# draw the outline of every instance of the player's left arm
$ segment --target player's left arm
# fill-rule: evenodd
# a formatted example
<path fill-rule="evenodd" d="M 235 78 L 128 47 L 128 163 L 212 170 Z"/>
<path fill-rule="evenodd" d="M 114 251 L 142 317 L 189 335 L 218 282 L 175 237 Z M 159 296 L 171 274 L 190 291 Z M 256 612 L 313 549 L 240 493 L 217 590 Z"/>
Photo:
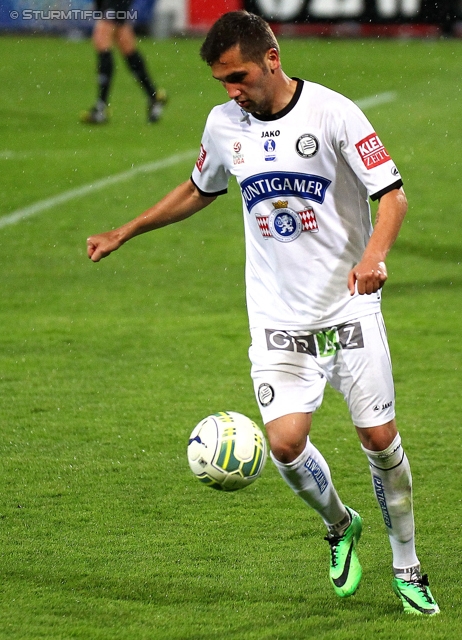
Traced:
<path fill-rule="evenodd" d="M 348 287 L 351 295 L 355 294 L 355 284 L 359 294 L 372 294 L 382 287 L 388 277 L 385 260 L 398 235 L 407 210 L 407 201 L 404 190 L 400 188 L 391 190 L 380 198 L 373 232 L 371 236 L 360 261 L 350 272 L 348 278 Z"/>

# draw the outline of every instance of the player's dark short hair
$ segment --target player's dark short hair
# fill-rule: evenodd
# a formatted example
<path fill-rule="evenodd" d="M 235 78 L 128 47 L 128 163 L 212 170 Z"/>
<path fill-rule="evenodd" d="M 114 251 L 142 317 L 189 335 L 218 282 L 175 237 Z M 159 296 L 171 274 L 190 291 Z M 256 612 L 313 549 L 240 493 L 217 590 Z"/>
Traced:
<path fill-rule="evenodd" d="M 241 54 L 244 60 L 256 62 L 258 64 L 262 63 L 264 56 L 268 50 L 274 48 L 279 52 L 279 46 L 275 36 L 267 22 L 263 18 L 243 10 L 225 13 L 212 25 L 200 50 L 201 58 L 210 66 L 216 63 L 223 53 L 236 45 L 240 46 Z"/>

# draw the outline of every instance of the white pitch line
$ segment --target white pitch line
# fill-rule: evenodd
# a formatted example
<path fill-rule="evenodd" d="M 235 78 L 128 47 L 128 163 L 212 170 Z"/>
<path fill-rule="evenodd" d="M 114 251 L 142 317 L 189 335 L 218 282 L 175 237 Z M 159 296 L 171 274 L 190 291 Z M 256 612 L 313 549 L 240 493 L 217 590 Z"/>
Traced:
<path fill-rule="evenodd" d="M 197 150 L 190 150 L 169 157 L 164 160 L 160 160 L 138 166 L 127 171 L 110 176 L 89 184 L 69 190 L 46 199 L 42 200 L 11 213 L 0 218 L 0 229 L 33 216 L 57 205 L 82 196 L 98 191 L 107 187 L 130 179 L 134 176 L 140 173 L 145 173 L 154 172 L 194 158 L 197 154 Z M 396 100 L 397 96 L 396 92 L 385 92 L 354 101 L 361 109 L 365 109 Z"/>
<path fill-rule="evenodd" d="M 365 109 L 396 100 L 397 96 L 397 92 L 390 91 L 368 97 L 355 101 L 358 107 Z"/>
<path fill-rule="evenodd" d="M 134 176 L 140 173 L 144 173 L 155 172 L 167 167 L 175 165 L 187 160 L 191 160 L 197 156 L 197 150 L 191 150 L 168 157 L 164 160 L 160 160 L 144 164 L 126 171 L 99 180 L 64 192 L 22 208 L 0 218 L 0 228 L 14 224 L 20 221 L 31 217 L 55 206 L 76 198 L 98 191 L 107 187 L 130 179 Z"/>

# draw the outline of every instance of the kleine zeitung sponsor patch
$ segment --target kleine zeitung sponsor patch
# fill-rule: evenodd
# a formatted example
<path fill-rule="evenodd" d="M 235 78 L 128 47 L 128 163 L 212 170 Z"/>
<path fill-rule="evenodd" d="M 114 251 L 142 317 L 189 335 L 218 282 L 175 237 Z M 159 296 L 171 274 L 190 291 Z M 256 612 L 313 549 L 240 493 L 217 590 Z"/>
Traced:
<path fill-rule="evenodd" d="M 376 133 L 373 133 L 360 141 L 355 145 L 364 164 L 367 169 L 371 169 L 391 160 L 389 155 Z"/>
<path fill-rule="evenodd" d="M 207 154 L 206 150 L 205 149 L 201 143 L 199 156 L 196 162 L 196 166 L 200 173 L 201 172 L 202 172 L 203 165 L 205 161 Z"/>

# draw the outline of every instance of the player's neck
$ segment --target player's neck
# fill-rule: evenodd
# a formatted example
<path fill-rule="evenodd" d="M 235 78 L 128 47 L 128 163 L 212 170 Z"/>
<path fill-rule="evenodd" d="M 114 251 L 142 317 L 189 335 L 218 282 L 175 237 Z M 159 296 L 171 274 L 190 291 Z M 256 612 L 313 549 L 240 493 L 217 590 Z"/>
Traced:
<path fill-rule="evenodd" d="M 271 108 L 270 116 L 280 112 L 289 104 L 293 97 L 297 87 L 297 81 L 290 78 L 280 69 L 279 77 L 276 79 Z"/>

